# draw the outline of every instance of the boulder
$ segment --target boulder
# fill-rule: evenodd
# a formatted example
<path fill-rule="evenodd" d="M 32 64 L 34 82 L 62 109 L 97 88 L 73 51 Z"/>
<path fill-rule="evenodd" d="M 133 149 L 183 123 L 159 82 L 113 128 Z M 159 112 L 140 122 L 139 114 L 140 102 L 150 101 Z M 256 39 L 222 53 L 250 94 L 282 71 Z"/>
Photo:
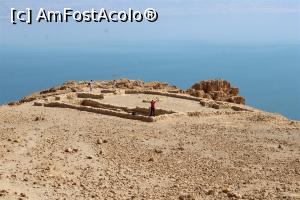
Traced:
<path fill-rule="evenodd" d="M 190 89 L 189 92 L 190 95 L 197 97 L 205 97 L 205 92 L 202 90 L 200 90 Z"/>
<path fill-rule="evenodd" d="M 231 88 L 230 90 L 230 94 L 233 96 L 237 96 L 239 93 L 239 88 L 233 87 L 235 88 Z"/>
<path fill-rule="evenodd" d="M 234 96 L 232 97 L 231 98 L 233 103 L 240 104 L 241 104 L 245 105 L 245 101 L 244 97 L 238 96 Z"/>
<path fill-rule="evenodd" d="M 220 105 L 215 103 L 214 104 L 213 103 L 211 107 L 215 109 L 220 109 Z"/>
<path fill-rule="evenodd" d="M 20 105 L 20 103 L 18 102 L 9 102 L 8 104 L 9 106 L 13 106 Z"/>
<path fill-rule="evenodd" d="M 41 102 L 37 101 L 36 102 L 35 101 L 33 105 L 36 106 L 41 106 L 45 105 Z"/>
<path fill-rule="evenodd" d="M 197 199 L 193 196 L 189 194 L 182 194 L 179 196 L 179 200 L 194 200 Z"/>
<path fill-rule="evenodd" d="M 214 100 L 221 101 L 227 98 L 228 94 L 224 93 L 226 92 L 220 91 L 215 91 L 211 92 L 212 97 Z"/>

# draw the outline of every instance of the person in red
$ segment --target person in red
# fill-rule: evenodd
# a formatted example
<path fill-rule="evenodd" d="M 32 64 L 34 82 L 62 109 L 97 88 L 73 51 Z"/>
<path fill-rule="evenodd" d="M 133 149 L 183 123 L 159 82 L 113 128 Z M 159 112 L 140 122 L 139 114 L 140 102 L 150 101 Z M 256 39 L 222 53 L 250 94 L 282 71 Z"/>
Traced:
<path fill-rule="evenodd" d="M 150 110 L 151 108 L 150 112 L 150 116 L 155 116 L 155 106 L 156 102 L 157 101 L 153 100 L 151 102 L 151 106 Z"/>

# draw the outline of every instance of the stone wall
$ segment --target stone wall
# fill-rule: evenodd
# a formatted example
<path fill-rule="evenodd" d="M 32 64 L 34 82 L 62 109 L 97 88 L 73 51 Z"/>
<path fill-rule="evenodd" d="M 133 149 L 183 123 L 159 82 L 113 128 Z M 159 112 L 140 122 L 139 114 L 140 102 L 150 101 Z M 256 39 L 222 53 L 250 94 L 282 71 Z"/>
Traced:
<path fill-rule="evenodd" d="M 139 107 L 131 108 L 123 106 L 119 106 L 103 103 L 89 99 L 86 99 L 82 101 L 81 105 L 86 106 L 88 106 L 98 108 L 108 109 L 116 111 L 121 111 L 129 113 L 136 113 L 137 115 L 141 115 L 148 116 L 150 112 L 151 111 L 147 108 L 143 108 Z M 156 109 L 156 116 L 175 113 L 176 112 L 160 109 Z"/>
<path fill-rule="evenodd" d="M 103 94 L 99 94 L 85 93 L 77 93 L 77 97 L 79 98 L 83 98 L 98 99 L 103 99 L 104 97 L 104 95 Z"/>
<path fill-rule="evenodd" d="M 63 108 L 74 109 L 76 110 L 89 112 L 106 115 L 115 116 L 128 119 L 138 120 L 146 122 L 152 122 L 156 120 L 152 117 L 149 117 L 137 115 L 133 115 L 129 113 L 123 112 L 117 112 L 112 110 L 100 108 L 95 108 L 87 106 L 75 105 L 65 103 L 57 102 L 50 102 L 52 103 L 47 103 L 43 105 L 46 107 L 50 107 Z"/>

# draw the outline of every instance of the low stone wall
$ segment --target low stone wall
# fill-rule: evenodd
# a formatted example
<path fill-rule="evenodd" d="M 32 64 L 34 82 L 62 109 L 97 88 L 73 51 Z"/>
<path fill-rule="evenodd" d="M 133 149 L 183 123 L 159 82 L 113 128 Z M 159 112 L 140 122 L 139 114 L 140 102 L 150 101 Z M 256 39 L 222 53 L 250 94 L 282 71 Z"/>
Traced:
<path fill-rule="evenodd" d="M 147 116 L 149 115 L 150 110 L 147 108 L 135 107 L 137 108 L 131 108 L 120 106 L 113 105 L 109 104 L 101 103 L 100 102 L 89 99 L 86 99 L 82 101 L 81 105 L 85 106 L 89 106 L 97 108 L 102 108 L 106 109 L 115 110 L 116 111 L 121 110 L 128 113 L 133 113 L 133 112 L 137 114 L 141 114 Z M 167 114 L 172 114 L 176 112 L 159 109 L 156 109 L 156 111 L 155 111 L 157 116 Z"/>
<path fill-rule="evenodd" d="M 81 105 L 86 106 L 94 107 L 97 108 L 101 108 L 115 110 L 122 110 L 126 112 L 130 112 L 128 108 L 127 107 L 117 106 L 112 105 L 98 102 L 99 101 L 95 101 L 90 99 L 84 99 L 81 104 Z"/>
<path fill-rule="evenodd" d="M 66 94 L 71 92 L 71 90 L 57 90 L 57 91 L 53 93 L 49 93 L 45 94 L 35 93 L 29 96 L 22 98 L 19 102 L 20 104 L 30 102 L 37 100 L 43 99 L 49 97 L 57 95 L 61 95 Z"/>
<path fill-rule="evenodd" d="M 152 122 L 160 120 L 167 119 L 173 116 L 181 115 L 194 116 L 205 116 L 210 114 L 203 112 L 195 112 L 179 113 L 177 112 L 159 109 L 156 109 L 156 117 L 149 117 L 150 109 L 146 108 L 137 107 L 133 108 L 123 106 L 119 106 L 103 103 L 97 100 L 105 98 L 103 94 L 77 93 L 78 98 L 83 98 L 79 101 L 81 105 L 74 104 L 59 102 L 59 101 L 47 103 L 36 101 L 38 102 L 34 102 L 34 106 L 39 106 L 52 107 L 74 109 L 81 111 L 96 113 L 100 114 L 114 116 L 129 119 L 138 120 L 146 122 Z M 155 91 L 147 90 L 146 91 L 140 90 L 126 90 L 124 94 L 147 94 L 164 96 L 183 99 L 188 100 L 196 101 L 203 106 L 216 109 L 216 110 L 223 109 L 219 112 L 230 111 L 232 112 L 237 111 L 252 111 L 248 109 L 228 103 L 204 99 L 202 98 L 183 95 L 179 93 L 168 93 L 159 91 Z"/>
<path fill-rule="evenodd" d="M 103 89 L 102 88 L 101 93 L 114 93 L 117 91 L 114 89 Z"/>
<path fill-rule="evenodd" d="M 76 110 L 89 112 L 106 115 L 115 116 L 128 119 L 138 120 L 146 122 L 153 122 L 158 120 L 152 117 L 148 117 L 137 115 L 133 115 L 129 113 L 122 112 L 118 112 L 111 110 L 100 108 L 95 108 L 86 106 L 74 105 L 69 104 L 65 103 L 57 102 L 50 102 L 52 103 L 47 103 L 43 105 L 46 107 L 50 107 L 63 108 L 74 109 Z"/>
<path fill-rule="evenodd" d="M 164 96 L 182 99 L 195 101 L 200 103 L 203 106 L 216 109 L 231 109 L 235 111 L 251 111 L 251 110 L 240 107 L 227 102 L 223 102 L 219 101 L 211 100 L 199 97 L 188 96 L 176 93 L 169 93 L 158 91 L 154 91 L 146 90 L 148 91 L 136 90 L 127 90 L 126 89 L 125 94 L 147 94 Z"/>
<path fill-rule="evenodd" d="M 130 109 L 132 112 L 137 112 L 135 113 L 146 115 L 146 116 L 149 115 L 150 111 L 150 107 L 149 109 L 145 108 L 138 107 Z M 170 111 L 169 111 L 161 109 L 156 109 L 155 112 L 156 116 L 167 115 L 175 113 L 176 112 Z"/>
<path fill-rule="evenodd" d="M 154 91 L 148 90 L 144 91 L 140 90 L 127 90 L 126 89 L 125 94 L 146 94 L 157 95 L 171 97 L 183 99 L 188 100 L 196 101 L 198 102 L 204 98 L 201 98 L 189 96 L 184 95 L 176 93 L 169 93 L 158 91 Z"/>
<path fill-rule="evenodd" d="M 104 95 L 103 94 L 99 94 L 85 93 L 77 93 L 77 97 L 79 98 L 83 98 L 98 99 L 103 99 L 104 97 Z"/>

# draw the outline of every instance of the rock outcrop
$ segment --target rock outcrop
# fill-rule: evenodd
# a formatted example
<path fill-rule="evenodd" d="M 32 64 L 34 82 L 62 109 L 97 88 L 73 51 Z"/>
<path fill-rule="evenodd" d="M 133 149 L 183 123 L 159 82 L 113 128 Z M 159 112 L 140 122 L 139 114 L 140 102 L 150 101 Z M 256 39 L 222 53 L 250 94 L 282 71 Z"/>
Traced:
<path fill-rule="evenodd" d="M 244 97 L 238 95 L 239 93 L 239 89 L 231 86 L 230 82 L 229 82 L 225 80 L 209 80 L 207 81 L 201 81 L 197 83 L 194 84 L 191 88 L 187 90 L 187 93 L 193 96 L 212 99 L 218 101 L 222 101 L 234 103 L 239 104 L 245 104 L 245 100 Z"/>

